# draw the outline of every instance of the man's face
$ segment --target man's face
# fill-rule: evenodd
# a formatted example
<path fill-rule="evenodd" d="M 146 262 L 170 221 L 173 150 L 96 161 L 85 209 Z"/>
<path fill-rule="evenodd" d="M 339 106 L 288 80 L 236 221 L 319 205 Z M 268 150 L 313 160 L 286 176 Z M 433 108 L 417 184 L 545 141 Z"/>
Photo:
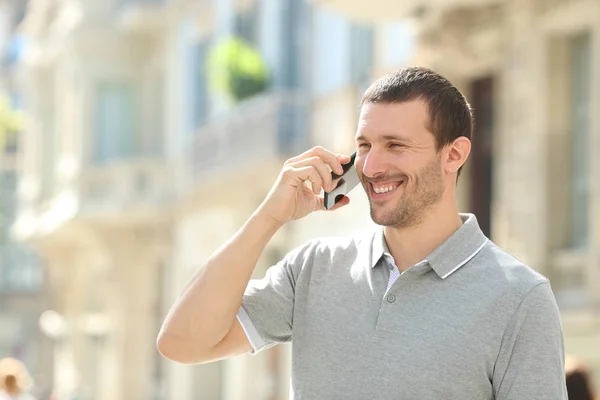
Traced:
<path fill-rule="evenodd" d="M 409 102 L 386 104 L 364 104 L 361 110 L 356 138 L 358 152 L 355 163 L 358 174 L 369 199 L 372 219 L 375 223 L 385 226 L 408 227 L 419 223 L 425 213 L 442 199 L 444 191 L 444 180 L 441 156 L 436 150 L 435 136 L 428 128 L 430 121 L 427 105 L 419 100 Z"/>

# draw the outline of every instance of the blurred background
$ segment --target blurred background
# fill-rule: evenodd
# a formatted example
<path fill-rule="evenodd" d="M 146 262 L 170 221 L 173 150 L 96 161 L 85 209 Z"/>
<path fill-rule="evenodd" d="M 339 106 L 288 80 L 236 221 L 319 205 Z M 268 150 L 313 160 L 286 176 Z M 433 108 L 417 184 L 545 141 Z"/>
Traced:
<path fill-rule="evenodd" d="M 40 399 L 139 400 L 143 399 L 276 400 L 289 398 L 290 345 L 280 345 L 256 356 L 244 356 L 208 365 L 184 366 L 165 361 L 155 350 L 155 340 L 164 316 L 192 272 L 245 221 L 269 190 L 285 159 L 318 144 L 338 152 L 351 153 L 361 93 L 376 77 L 408 65 L 425 65 L 445 75 L 465 93 L 476 111 L 477 128 L 472 155 L 458 183 L 460 210 L 475 213 L 484 231 L 498 244 L 551 279 L 562 314 L 566 351 L 587 365 L 600 386 L 600 156 L 600 80 L 600 0 L 0 0 L 0 357 L 14 357 L 25 362 L 34 380 L 33 393 Z M 366 197 L 359 188 L 351 194 L 351 205 L 334 213 L 319 213 L 285 227 L 270 244 L 255 273 L 258 278 L 290 249 L 316 236 L 351 233 L 371 226 Z"/>

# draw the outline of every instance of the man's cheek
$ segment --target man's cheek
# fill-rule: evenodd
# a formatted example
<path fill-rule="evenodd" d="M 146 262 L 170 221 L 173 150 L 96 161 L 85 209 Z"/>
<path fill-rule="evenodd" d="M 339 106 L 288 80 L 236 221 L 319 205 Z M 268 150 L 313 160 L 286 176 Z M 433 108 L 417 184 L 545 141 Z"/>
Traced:
<path fill-rule="evenodd" d="M 363 167 L 363 163 L 361 163 L 355 162 L 355 167 L 357 174 L 359 177 L 362 182 L 364 180 Z"/>

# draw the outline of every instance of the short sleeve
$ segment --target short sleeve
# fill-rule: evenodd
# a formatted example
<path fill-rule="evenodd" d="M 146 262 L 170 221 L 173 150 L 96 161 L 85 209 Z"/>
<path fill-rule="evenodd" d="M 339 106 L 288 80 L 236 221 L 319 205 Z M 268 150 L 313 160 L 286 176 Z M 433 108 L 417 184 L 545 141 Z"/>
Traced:
<path fill-rule="evenodd" d="M 295 286 L 297 278 L 306 261 L 306 245 L 287 254 L 283 260 L 268 269 L 264 278 L 251 280 L 246 288 L 241 306 L 238 312 L 237 317 L 253 349 L 252 355 L 277 344 L 291 341 L 293 321 Z"/>
<path fill-rule="evenodd" d="M 540 399 L 567 400 L 564 366 L 564 343 L 558 308 L 549 283 L 546 281 L 535 286 L 525 297 L 513 315 L 507 326 L 493 373 L 493 385 L 497 400 L 533 400 Z"/>

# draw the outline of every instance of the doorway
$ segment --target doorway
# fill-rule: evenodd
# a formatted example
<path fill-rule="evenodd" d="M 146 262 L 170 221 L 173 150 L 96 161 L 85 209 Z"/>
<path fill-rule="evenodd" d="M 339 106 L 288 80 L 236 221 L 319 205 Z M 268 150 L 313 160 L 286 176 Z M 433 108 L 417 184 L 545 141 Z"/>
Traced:
<path fill-rule="evenodd" d="M 470 101 L 474 110 L 475 122 L 475 129 L 472 146 L 470 165 L 470 189 L 469 200 L 471 212 L 475 215 L 484 234 L 489 237 L 491 236 L 492 223 L 491 216 L 491 207 L 493 196 L 493 171 L 494 163 L 493 156 L 494 112 L 495 106 L 494 77 L 489 76 L 471 81 L 470 90 L 471 95 Z"/>

